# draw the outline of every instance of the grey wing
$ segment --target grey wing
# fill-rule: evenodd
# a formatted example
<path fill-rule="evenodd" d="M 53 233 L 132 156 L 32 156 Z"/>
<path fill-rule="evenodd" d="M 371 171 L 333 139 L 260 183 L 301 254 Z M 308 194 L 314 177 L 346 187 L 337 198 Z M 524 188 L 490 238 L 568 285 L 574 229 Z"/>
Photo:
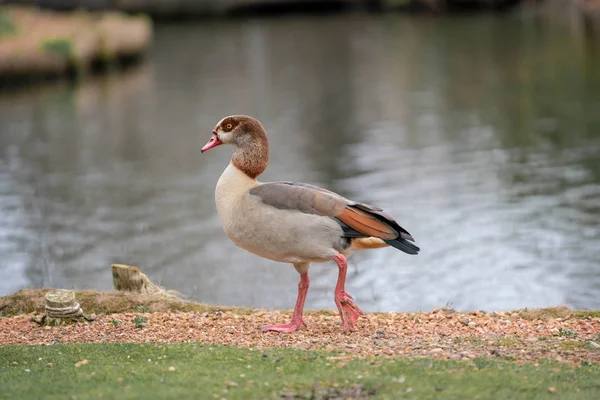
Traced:
<path fill-rule="evenodd" d="M 262 184 L 251 189 L 249 193 L 260 198 L 262 203 L 280 209 L 295 210 L 305 213 L 331 217 L 339 223 L 343 230 L 345 237 L 376 237 L 397 248 L 409 254 L 415 254 L 419 253 L 419 248 L 413 244 L 414 240 L 410 233 L 403 228 L 390 216 L 380 208 L 366 204 L 351 201 L 331 191 L 309 184 L 283 181 Z"/>
<path fill-rule="evenodd" d="M 297 210 L 304 213 L 335 217 L 342 213 L 350 203 L 350 201 L 334 193 L 313 185 L 292 183 L 293 182 L 274 182 L 260 185 L 255 187 L 250 190 L 249 194 L 259 197 L 262 203 L 280 209 Z"/>
<path fill-rule="evenodd" d="M 384 220 L 379 214 L 375 214 L 364 205 L 353 202 L 333 192 L 308 184 L 289 182 L 273 182 L 260 185 L 251 189 L 249 193 L 260 198 L 262 203 L 279 209 L 296 210 L 305 213 L 327 216 L 336 219 L 348 236 L 370 236 L 388 240 L 397 238 L 399 235 L 389 222 Z"/>

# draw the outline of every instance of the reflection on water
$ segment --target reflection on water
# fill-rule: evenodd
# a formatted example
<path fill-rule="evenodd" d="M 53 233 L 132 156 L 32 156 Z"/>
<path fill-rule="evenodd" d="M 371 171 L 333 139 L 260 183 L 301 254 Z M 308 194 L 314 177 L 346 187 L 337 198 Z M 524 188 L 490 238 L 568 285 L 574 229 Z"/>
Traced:
<path fill-rule="evenodd" d="M 450 303 L 458 309 L 502 309 L 563 304 L 583 308 L 600 308 L 600 266 L 597 261 L 600 230 L 600 61 L 579 32 L 562 25 L 508 17 L 438 18 L 391 16 L 339 16 L 202 23 L 197 26 L 158 26 L 153 54 L 147 64 L 118 76 L 98 78 L 79 87 L 58 85 L 0 97 L 0 251 L 2 255 L 0 295 L 29 285 L 111 289 L 110 263 L 116 262 L 140 265 L 155 281 L 205 303 L 291 308 L 296 296 L 297 273 L 291 267 L 264 260 L 236 248 L 223 234 L 214 209 L 214 187 L 232 152 L 226 147 L 199 155 L 215 123 L 226 114 L 241 113 L 257 116 L 268 129 L 272 151 L 271 165 L 262 180 L 299 180 L 320 184 L 349 197 L 382 206 L 415 236 L 423 252 L 414 258 L 389 248 L 355 255 L 351 261 L 348 289 L 365 310 L 426 310 Z M 314 265 L 307 307 L 331 307 L 336 269 L 333 263 Z"/>

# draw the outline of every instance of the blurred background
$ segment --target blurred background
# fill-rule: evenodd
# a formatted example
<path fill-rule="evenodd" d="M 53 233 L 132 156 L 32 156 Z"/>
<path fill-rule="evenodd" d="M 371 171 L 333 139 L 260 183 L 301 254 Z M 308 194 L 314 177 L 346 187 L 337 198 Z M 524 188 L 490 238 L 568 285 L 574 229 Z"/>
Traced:
<path fill-rule="evenodd" d="M 257 117 L 268 130 L 272 156 L 269 168 L 260 180 L 296 180 L 324 186 L 345 196 L 382 207 L 413 235 L 423 251 L 415 257 L 390 249 L 358 253 L 350 261 L 347 289 L 365 311 L 424 311 L 448 305 L 460 310 L 501 310 L 561 305 L 600 309 L 600 1 L 421 0 L 379 1 L 130 0 L 50 1 L 15 1 L 0 8 L 0 296 L 28 286 L 112 290 L 111 263 L 137 265 L 155 282 L 202 303 L 291 309 L 295 300 L 298 275 L 291 266 L 267 261 L 235 247 L 223 234 L 214 206 L 214 186 L 231 155 L 229 147 L 199 154 L 217 121 L 229 114 L 247 114 Z M 332 308 L 337 267 L 331 263 L 313 265 L 307 308 Z"/>

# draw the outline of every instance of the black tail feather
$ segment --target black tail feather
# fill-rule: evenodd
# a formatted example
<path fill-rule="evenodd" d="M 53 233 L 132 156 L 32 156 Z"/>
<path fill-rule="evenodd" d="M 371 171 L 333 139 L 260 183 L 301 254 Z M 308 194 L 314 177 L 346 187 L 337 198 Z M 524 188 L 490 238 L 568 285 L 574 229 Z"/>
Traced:
<path fill-rule="evenodd" d="M 392 240 L 385 240 L 385 243 L 408 254 L 415 255 L 420 251 L 420 248 L 414 244 L 407 240 L 399 238 Z"/>
<path fill-rule="evenodd" d="M 414 239 L 408 231 L 403 228 L 391 217 L 378 208 L 361 203 L 353 203 L 354 206 L 376 217 L 396 230 L 400 236 L 395 239 L 389 240 L 382 240 L 387 244 L 408 254 L 413 255 L 417 255 L 421 249 L 414 243 Z M 335 218 L 342 228 L 344 233 L 343 236 L 347 238 L 357 238 L 366 237 L 368 236 L 352 228 L 339 219 Z"/>

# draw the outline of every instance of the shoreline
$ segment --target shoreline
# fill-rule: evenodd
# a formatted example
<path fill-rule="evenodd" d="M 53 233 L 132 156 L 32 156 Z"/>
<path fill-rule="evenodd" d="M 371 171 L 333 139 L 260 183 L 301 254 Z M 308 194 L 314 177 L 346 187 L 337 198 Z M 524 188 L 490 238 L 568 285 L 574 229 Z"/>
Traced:
<path fill-rule="evenodd" d="M 27 6 L 9 5 L 0 5 L 0 80 L 7 85 L 17 85 L 20 81 L 43 80 L 49 77 L 57 78 L 64 77 L 78 79 L 100 69 L 117 69 L 140 59 L 148 50 L 152 42 L 153 26 L 151 19 L 143 15 L 132 16 L 121 12 L 93 12 L 77 10 L 70 12 L 59 12 Z"/>
<path fill-rule="evenodd" d="M 447 360 L 467 360 L 482 357 L 508 361 L 536 363 L 548 359 L 575 365 L 585 363 L 600 363 L 600 311 L 573 310 L 563 307 L 544 309 L 528 309 L 505 312 L 459 312 L 449 309 L 439 309 L 428 312 L 413 312 L 367 313 L 359 319 L 356 331 L 344 332 L 339 323 L 339 316 L 332 310 L 307 311 L 305 317 L 307 328 L 288 334 L 261 331 L 262 324 L 285 322 L 289 317 L 290 311 L 241 308 L 199 304 L 163 295 L 146 295 L 120 292 L 97 292 L 88 290 L 75 293 L 85 312 L 95 317 L 94 321 L 51 327 L 38 325 L 31 319 L 39 315 L 47 289 L 28 289 L 0 298 L 0 344 L 4 344 L 110 343 L 125 342 L 148 343 L 173 343 L 192 342 L 248 348 L 288 348 L 339 352 L 341 359 L 372 357 L 397 358 L 415 358 L 424 357 Z"/>

